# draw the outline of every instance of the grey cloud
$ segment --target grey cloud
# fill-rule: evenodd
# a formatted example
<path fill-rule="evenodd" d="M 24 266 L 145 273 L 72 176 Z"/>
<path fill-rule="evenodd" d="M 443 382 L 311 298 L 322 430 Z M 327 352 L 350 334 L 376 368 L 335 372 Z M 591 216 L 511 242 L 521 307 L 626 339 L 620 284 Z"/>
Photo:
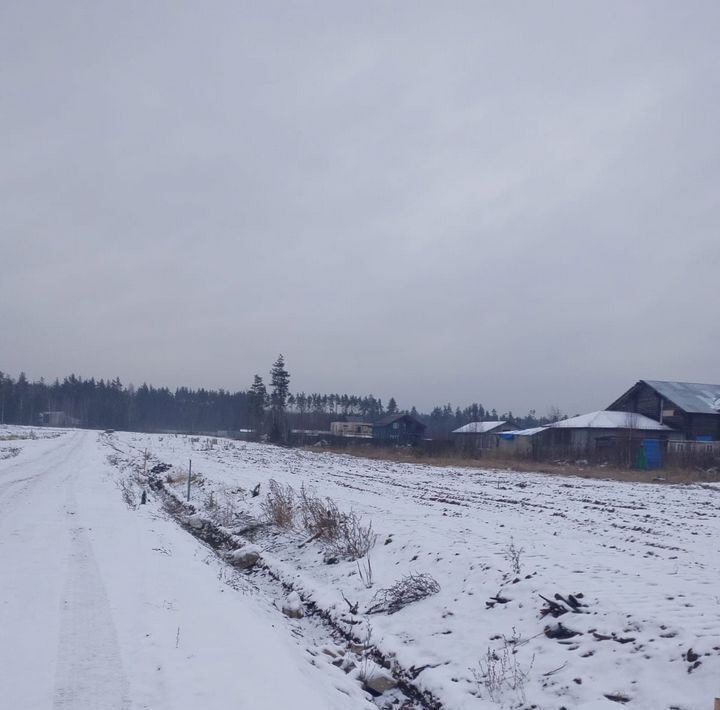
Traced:
<path fill-rule="evenodd" d="M 718 381 L 718 215 L 720 56 L 716 47 L 720 7 L 713 2 L 563 3 L 74 3 L 6 3 L 0 12 L 0 149 L 2 370 L 52 376 L 74 371 L 138 382 L 240 388 L 284 351 L 296 389 L 373 393 L 424 409 L 443 399 L 462 405 L 475 401 L 520 412 L 555 404 L 572 413 L 604 406 L 639 377 Z"/>

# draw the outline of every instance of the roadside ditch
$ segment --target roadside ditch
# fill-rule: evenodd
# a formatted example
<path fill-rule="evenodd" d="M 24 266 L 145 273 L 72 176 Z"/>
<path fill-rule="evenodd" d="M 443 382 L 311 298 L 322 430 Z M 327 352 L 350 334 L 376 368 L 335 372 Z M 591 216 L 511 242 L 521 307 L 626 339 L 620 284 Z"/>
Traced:
<path fill-rule="evenodd" d="M 353 675 L 378 706 L 384 710 L 443 710 L 443 704 L 429 690 L 418 688 L 414 681 L 424 668 L 403 668 L 393 656 L 369 641 L 369 635 L 364 638 L 357 630 L 363 627 L 363 615 L 350 611 L 339 618 L 328 610 L 324 609 L 298 589 L 265 559 L 249 537 L 242 534 L 242 529 L 230 531 L 220 526 L 202 514 L 195 505 L 183 500 L 167 485 L 160 474 L 144 471 L 135 464 L 132 468 L 139 483 L 147 487 L 158 497 L 163 509 L 187 532 L 207 545 L 221 561 L 242 572 L 269 596 L 296 597 L 302 605 L 298 607 L 291 604 L 281 610 L 289 617 L 305 616 L 320 626 L 337 648 L 322 648 L 321 652 L 329 656 L 332 664 Z"/>

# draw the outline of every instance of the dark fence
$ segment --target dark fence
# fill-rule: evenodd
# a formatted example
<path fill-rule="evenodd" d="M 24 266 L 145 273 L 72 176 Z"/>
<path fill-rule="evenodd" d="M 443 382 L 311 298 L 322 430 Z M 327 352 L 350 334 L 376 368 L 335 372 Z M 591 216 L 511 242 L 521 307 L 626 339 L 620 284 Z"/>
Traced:
<path fill-rule="evenodd" d="M 583 446 L 569 444 L 552 444 L 541 438 L 536 439 L 532 442 L 530 457 L 537 461 L 584 462 L 595 465 L 605 465 L 621 468 L 632 468 L 649 469 L 660 468 L 663 464 L 667 442 L 659 440 L 648 440 L 644 438 L 618 436 L 620 437 L 607 437 L 591 440 Z"/>
<path fill-rule="evenodd" d="M 720 467 L 720 442 L 673 441 L 668 443 L 667 450 L 667 463 L 678 468 L 699 469 L 706 470 Z"/>

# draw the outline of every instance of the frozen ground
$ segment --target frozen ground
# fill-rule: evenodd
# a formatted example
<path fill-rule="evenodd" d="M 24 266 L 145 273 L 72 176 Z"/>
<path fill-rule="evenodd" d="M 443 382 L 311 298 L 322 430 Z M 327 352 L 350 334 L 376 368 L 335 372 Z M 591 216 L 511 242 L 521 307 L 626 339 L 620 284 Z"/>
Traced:
<path fill-rule="evenodd" d="M 710 709 L 720 691 L 720 490 L 715 487 L 634 484 L 490 471 L 404 465 L 203 438 L 67 431 L 55 439 L 0 442 L 0 559 L 3 563 L 0 659 L 0 693 L 9 707 L 136 708 L 371 708 L 360 686 L 319 652 L 328 634 L 309 619 L 289 620 L 278 611 L 283 589 L 268 577 L 267 569 L 341 624 L 370 635 L 373 644 L 416 678 L 414 682 L 452 709 L 509 707 L 576 708 Z M 153 493 L 148 506 L 126 507 L 118 483 L 136 477 L 148 452 L 148 467 L 162 461 L 174 467 L 166 474 L 179 497 L 184 492 L 188 458 L 198 474 L 190 500 L 202 513 L 231 527 L 262 516 L 261 506 L 271 478 L 299 489 L 303 485 L 372 521 L 378 540 L 370 554 L 374 586 L 363 585 L 356 562 L 326 563 L 322 545 L 299 530 L 259 529 L 255 538 L 267 570 L 248 575 L 235 572 L 166 516 Z M 442 590 L 393 614 L 366 614 L 374 595 L 405 575 L 424 572 L 435 576 Z M 571 594 L 584 606 L 556 618 L 540 613 L 547 605 L 540 595 L 566 606 Z M 548 638 L 560 625 L 576 635 L 566 639 Z M 2 449 L 11 445 L 22 450 L 3 459 Z M 343 597 L 360 607 L 354 617 Z M 259 483 L 259 497 L 248 492 Z"/>

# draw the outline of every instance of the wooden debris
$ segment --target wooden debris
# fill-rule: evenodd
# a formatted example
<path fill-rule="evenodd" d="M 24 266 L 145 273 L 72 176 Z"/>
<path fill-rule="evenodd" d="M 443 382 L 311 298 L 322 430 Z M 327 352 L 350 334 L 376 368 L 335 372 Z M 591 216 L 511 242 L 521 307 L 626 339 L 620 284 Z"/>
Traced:
<path fill-rule="evenodd" d="M 620 703 L 625 703 L 630 702 L 631 698 L 625 695 L 621 694 L 605 694 L 603 696 L 612 701 Z"/>
<path fill-rule="evenodd" d="M 547 638 L 562 640 L 565 640 L 582 634 L 581 632 L 575 631 L 566 627 L 561 623 L 558 623 L 554 628 L 550 626 L 545 626 L 544 633 Z"/>

